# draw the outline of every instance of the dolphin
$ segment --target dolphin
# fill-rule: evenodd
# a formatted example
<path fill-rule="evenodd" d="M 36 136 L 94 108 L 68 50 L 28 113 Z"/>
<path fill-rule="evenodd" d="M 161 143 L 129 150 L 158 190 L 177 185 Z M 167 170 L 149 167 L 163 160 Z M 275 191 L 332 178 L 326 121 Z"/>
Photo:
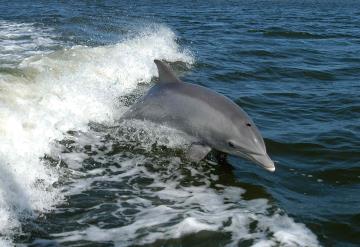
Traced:
<path fill-rule="evenodd" d="M 258 129 L 247 113 L 236 104 L 228 98 L 216 92 L 202 86 L 181 81 L 174 73 L 167 64 L 159 60 L 154 60 L 158 70 L 159 80 L 152 88 L 121 117 L 122 120 L 131 119 L 145 120 L 164 125 L 180 130 L 195 138 L 196 142 L 192 143 L 187 151 L 186 157 L 193 162 L 198 162 L 204 158 L 213 149 L 228 154 L 245 158 L 254 162 L 269 171 L 274 172 L 275 168 L 274 163 L 267 154 L 264 141 Z"/>

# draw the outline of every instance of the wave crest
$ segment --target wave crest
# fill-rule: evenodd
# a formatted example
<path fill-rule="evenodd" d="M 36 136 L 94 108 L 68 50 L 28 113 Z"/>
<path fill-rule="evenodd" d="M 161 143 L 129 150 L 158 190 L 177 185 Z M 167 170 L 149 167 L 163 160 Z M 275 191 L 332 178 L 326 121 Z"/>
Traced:
<path fill-rule="evenodd" d="M 189 51 L 181 49 L 176 42 L 176 35 L 170 29 L 163 26 L 157 26 L 143 30 L 139 35 L 116 44 L 102 47 L 90 47 L 78 46 L 44 55 L 36 55 L 23 60 L 17 68 L 23 73 L 0 73 L 0 137 L 2 141 L 0 148 L 0 232 L 6 236 L 10 236 L 15 228 L 20 228 L 20 219 L 48 210 L 62 199 L 61 189 L 53 186 L 59 180 L 59 173 L 58 168 L 50 167 L 41 162 L 40 157 L 51 151 L 51 142 L 56 139 L 61 139 L 65 131 L 72 130 L 86 130 L 88 123 L 92 121 L 96 122 L 115 121 L 121 112 L 122 105 L 117 98 L 136 89 L 139 82 L 149 82 L 157 73 L 153 59 L 164 59 L 171 62 L 180 61 L 190 64 L 194 61 Z"/>

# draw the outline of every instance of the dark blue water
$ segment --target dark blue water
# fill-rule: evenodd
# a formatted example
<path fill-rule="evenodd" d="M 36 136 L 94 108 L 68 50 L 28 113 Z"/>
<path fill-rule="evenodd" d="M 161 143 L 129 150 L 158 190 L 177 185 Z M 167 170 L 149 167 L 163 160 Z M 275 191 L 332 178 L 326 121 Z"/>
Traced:
<path fill-rule="evenodd" d="M 233 157 L 229 158 L 230 167 L 205 163 L 197 166 L 174 158 L 182 156 L 183 144 L 171 145 L 171 140 L 160 146 L 164 133 L 160 130 L 149 133 L 137 133 L 135 137 L 120 130 L 114 131 L 115 121 L 93 118 L 85 119 L 86 130 L 76 125 L 60 129 L 62 134 L 51 138 L 52 147 L 41 154 L 41 165 L 56 169 L 56 180 L 46 184 L 46 191 L 52 186 L 64 196 L 45 207 L 24 207 L 10 200 L 4 207 L 15 207 L 15 218 L 19 221 L 10 232 L 0 233 L 6 241 L 44 246 L 251 246 L 358 246 L 360 242 L 360 22 L 360 6 L 357 1 L 148 1 L 130 3 L 125 1 L 81 1 L 77 3 L 39 1 L 1 2 L 0 6 L 0 36 L 3 47 L 0 60 L 1 85 L 16 83 L 7 76 L 33 78 L 28 64 L 24 66 L 23 60 L 36 56 L 50 57 L 50 62 L 41 60 L 41 68 L 55 66 L 58 74 L 44 79 L 47 70 L 36 69 L 41 76 L 34 76 L 32 83 L 71 80 L 71 85 L 78 84 L 88 90 L 85 81 L 94 77 L 90 74 L 102 69 L 89 93 L 83 93 L 91 96 L 101 81 L 111 81 L 106 86 L 116 99 L 111 111 L 129 106 L 151 86 L 153 74 L 148 71 L 148 67 L 155 71 L 151 59 L 158 58 L 167 60 L 184 81 L 205 86 L 231 98 L 251 116 L 263 134 L 269 154 L 276 162 L 277 172 L 269 173 L 247 161 Z M 125 92 L 113 90 L 113 84 L 132 81 L 133 89 Z M 80 46 L 87 50 L 79 52 L 82 60 L 71 60 L 71 48 L 77 52 Z M 107 66 L 113 68 L 130 66 L 129 72 L 106 72 Z M 11 109 L 6 94 L 0 94 L 0 106 Z M 71 102 L 63 98 L 70 109 L 79 109 L 82 101 Z M 73 113 L 61 118 L 61 122 L 76 122 Z M 161 42 L 167 45 L 160 57 L 156 57 Z M 2 150 L 4 168 L 11 165 Z M 89 53 L 101 47 L 109 51 Z M 82 69 L 89 77 L 77 75 Z M 176 133 L 170 139 L 182 139 Z M 31 112 L 38 112 L 38 108 L 31 106 Z M 142 66 L 135 64 L 137 60 L 144 61 Z M 10 35 L 16 31 L 20 34 L 14 38 Z M 48 41 L 36 43 L 39 37 Z M 32 212 L 22 217 L 23 210 Z M 76 90 L 68 98 L 76 98 Z M 28 25 L 23 29 L 13 25 Z M 149 33 L 157 39 L 146 38 Z M 121 45 L 116 51 L 110 47 Z M 5 138 L 19 138 L 8 134 Z M 211 204 L 218 209 L 206 208 Z M 60 107 L 56 112 L 67 111 Z M 133 73 L 140 73 L 134 80 Z M 89 67 L 88 60 L 95 63 Z M 178 193 L 179 197 L 168 197 Z M 159 217 L 165 219 L 156 223 Z"/>

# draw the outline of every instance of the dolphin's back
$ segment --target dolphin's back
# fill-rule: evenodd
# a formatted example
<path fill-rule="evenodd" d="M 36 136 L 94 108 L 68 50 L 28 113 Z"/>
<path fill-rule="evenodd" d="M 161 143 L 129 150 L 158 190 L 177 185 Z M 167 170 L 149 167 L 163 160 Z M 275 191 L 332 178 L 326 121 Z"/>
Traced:
<path fill-rule="evenodd" d="M 222 126 L 232 128 L 233 121 L 229 122 L 229 119 L 236 119 L 240 115 L 248 116 L 237 105 L 227 98 L 204 87 L 188 83 L 183 82 L 177 83 L 158 84 L 152 87 L 147 94 L 134 105 L 130 109 L 122 118 L 133 119 L 148 120 L 156 123 L 165 124 L 174 127 L 192 135 L 205 139 L 209 138 L 216 133 L 216 126 Z M 212 135 L 208 132 L 211 131 Z"/>

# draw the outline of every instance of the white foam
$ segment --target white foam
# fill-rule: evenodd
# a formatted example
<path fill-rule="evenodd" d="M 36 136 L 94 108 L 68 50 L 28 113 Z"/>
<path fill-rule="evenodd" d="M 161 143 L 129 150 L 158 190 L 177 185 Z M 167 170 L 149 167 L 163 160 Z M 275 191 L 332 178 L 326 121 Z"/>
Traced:
<path fill-rule="evenodd" d="M 97 188 L 97 184 L 103 184 L 109 182 L 115 182 L 120 185 L 131 185 L 131 191 L 116 186 L 115 192 L 118 196 L 115 209 L 111 214 L 115 217 L 112 222 L 118 221 L 123 222 L 128 208 L 137 211 L 127 219 L 128 223 L 120 227 L 104 228 L 99 225 L 94 225 L 74 231 L 52 234 L 58 242 L 63 243 L 82 240 L 103 242 L 112 241 L 117 246 L 126 246 L 150 244 L 160 240 L 174 239 L 203 231 L 230 234 L 230 239 L 226 246 L 237 246 L 244 241 L 251 241 L 252 246 L 320 246 L 317 238 L 305 225 L 296 222 L 279 209 L 275 208 L 265 199 L 244 200 L 242 196 L 246 191 L 242 188 L 227 186 L 218 183 L 219 176 L 211 176 L 215 169 L 204 162 L 192 167 L 189 163 L 184 167 L 182 162 L 175 158 L 160 158 L 154 163 L 151 157 L 136 154 L 124 160 L 121 152 L 107 157 L 106 161 L 101 159 L 111 148 L 112 142 L 108 141 L 102 144 L 88 138 L 86 133 L 83 138 L 79 134 L 79 145 L 75 144 L 75 153 L 83 153 L 82 148 L 86 143 L 99 153 L 91 156 L 96 162 L 115 163 L 119 166 L 106 167 L 110 172 L 100 174 L 87 171 L 76 177 L 77 181 L 70 185 L 68 194 L 79 194 L 83 191 L 90 191 Z M 187 180 L 186 174 L 195 174 L 193 179 L 201 185 L 182 185 L 182 179 Z M 152 182 L 144 187 L 133 181 L 145 179 Z M 167 132 L 165 136 L 169 139 L 176 137 Z M 107 145 L 106 151 L 100 151 L 104 148 L 95 149 L 98 144 L 98 148 Z M 143 164 L 153 164 L 150 170 Z M 166 165 L 161 165 L 166 159 Z"/>
<path fill-rule="evenodd" d="M 50 28 L 38 28 L 32 23 L 19 23 L 2 20 L 0 20 L 0 61 L 3 67 L 5 65 L 13 67 L 13 66 L 26 57 L 37 54 L 43 54 L 51 50 L 51 48 L 59 43 L 54 40 L 55 36 Z"/>
<path fill-rule="evenodd" d="M 12 242 L 8 239 L 4 239 L 0 238 L 0 246 L 3 247 L 9 247 L 13 246 Z"/>
<path fill-rule="evenodd" d="M 79 46 L 45 55 L 38 55 L 26 58 L 18 67 L 24 75 L 0 74 L 0 229 L 2 236 L 0 244 L 11 245 L 10 239 L 14 233 L 14 229 L 20 229 L 23 217 L 33 216 L 51 209 L 55 205 L 62 201 L 64 195 L 78 194 L 95 186 L 98 181 L 125 183 L 134 182 L 136 178 L 145 177 L 153 182 L 145 187 L 135 186 L 127 193 L 119 193 L 116 211 L 110 213 L 116 217 L 128 208 L 122 206 L 124 202 L 137 211 L 125 226 L 102 229 L 99 225 L 86 227 L 77 231 L 65 232 L 52 235 L 60 242 L 83 240 L 96 241 L 113 241 L 117 247 L 151 243 L 160 239 L 168 239 L 177 238 L 202 231 L 214 231 L 231 234 L 228 246 L 237 246 L 238 242 L 251 239 L 254 246 L 319 246 L 315 235 L 301 223 L 297 223 L 280 210 L 272 212 L 270 203 L 266 199 L 246 200 L 242 199 L 243 189 L 234 187 L 226 187 L 217 183 L 219 177 L 211 174 L 211 166 L 202 164 L 195 167 L 182 167 L 179 158 L 168 159 L 165 167 L 139 153 L 125 160 L 120 153 L 108 158 L 118 165 L 106 168 L 114 173 L 106 174 L 98 168 L 81 171 L 83 161 L 90 156 L 80 148 L 68 153 L 61 153 L 61 144 L 58 150 L 52 144 L 53 140 L 63 140 L 65 131 L 76 130 L 81 134 L 72 137 L 76 145 L 103 145 L 101 134 L 89 131 L 88 122 L 114 122 L 125 108 L 119 101 L 118 97 L 132 92 L 140 82 L 148 82 L 157 72 L 153 62 L 155 58 L 171 61 L 181 61 L 191 64 L 193 60 L 192 55 L 178 47 L 174 33 L 166 27 L 158 26 L 146 30 L 135 37 L 114 45 L 94 48 Z M 142 140 L 144 150 L 150 151 L 153 143 L 174 147 L 186 143 L 185 139 L 165 127 L 155 128 L 147 123 L 145 137 L 143 132 L 135 132 L 130 141 Z M 67 183 L 72 182 L 67 187 L 59 188 L 53 186 L 62 174 L 61 167 L 50 167 L 38 160 L 46 153 L 69 164 L 69 175 Z M 183 169 L 196 178 L 197 185 L 182 186 L 181 181 L 184 177 Z M 22 54 L 19 49 L 30 50 L 35 48 L 23 46 L 16 48 L 17 43 L 14 47 L 8 45 L 6 49 Z M 91 157 L 100 163 L 108 163 L 102 158 L 106 155 L 99 149 L 98 154 Z M 153 164 L 155 172 L 150 171 L 146 168 L 145 163 Z M 160 205 L 148 198 L 163 201 Z M 108 190 L 121 191 L 121 188 L 112 188 Z M 38 42 L 52 43 L 45 39 Z M 254 229 L 250 229 L 250 224 L 255 224 Z M 23 27 L 15 27 L 19 30 Z"/>
<path fill-rule="evenodd" d="M 135 37 L 114 45 L 94 48 L 79 46 L 45 55 L 44 54 L 32 56 L 22 61 L 18 67 L 24 75 L 0 74 L 0 232 L 4 235 L 11 236 L 15 228 L 20 228 L 19 220 L 23 217 L 27 217 L 51 209 L 53 205 L 62 200 L 61 188 L 56 188 L 52 185 L 59 180 L 59 170 L 45 165 L 38 159 L 46 153 L 51 153 L 51 142 L 56 139 L 61 140 L 65 131 L 72 130 L 87 130 L 89 122 L 112 122 L 121 114 L 121 106 L 117 97 L 127 94 L 136 88 L 139 82 L 149 82 L 152 77 L 158 75 L 153 59 L 165 59 L 169 61 L 183 61 L 191 64 L 194 60 L 189 53 L 180 49 L 175 41 L 176 36 L 169 28 L 158 26 L 145 30 Z M 12 24 L 1 22 L 0 36 L 2 40 L 29 32 L 32 36 L 35 43 L 41 45 L 50 41 L 30 25 L 26 24 Z M 1 45 L 5 44 L 4 49 L 15 54 L 20 54 L 22 49 L 31 53 L 34 47 L 10 41 L 0 41 Z M 9 54 L 1 49 L 0 54 Z"/>

